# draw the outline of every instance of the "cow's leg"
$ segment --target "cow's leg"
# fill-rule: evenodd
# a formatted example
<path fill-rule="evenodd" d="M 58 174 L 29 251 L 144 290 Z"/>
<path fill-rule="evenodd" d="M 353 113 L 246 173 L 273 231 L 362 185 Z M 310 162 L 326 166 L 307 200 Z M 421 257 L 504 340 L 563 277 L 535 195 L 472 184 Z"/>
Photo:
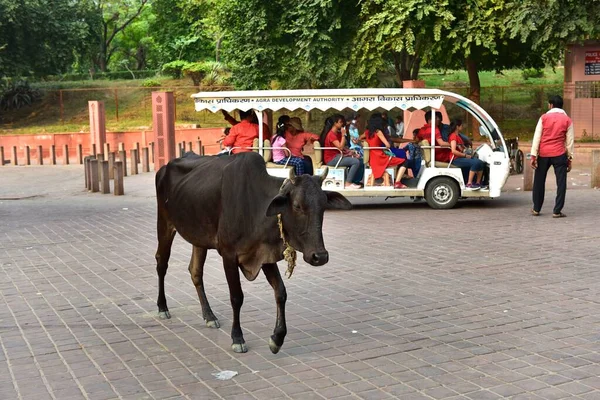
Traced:
<path fill-rule="evenodd" d="M 202 308 L 202 314 L 207 326 L 211 328 L 219 328 L 220 324 L 212 311 L 205 293 L 203 281 L 203 270 L 207 254 L 207 249 L 194 246 L 193 248 L 192 257 L 189 266 L 189 270 L 193 282 L 196 288 Z"/>
<path fill-rule="evenodd" d="M 157 227 L 157 232 L 159 244 L 155 257 L 157 262 L 157 270 L 159 286 L 159 291 L 157 303 L 160 319 L 171 318 L 167 305 L 164 287 L 164 281 L 168 266 L 168 261 L 170 257 L 172 243 L 176 232 L 175 228 L 167 219 L 163 212 L 159 208 L 159 213 Z"/>
<path fill-rule="evenodd" d="M 276 264 L 263 264 L 262 269 L 268 281 L 273 288 L 277 307 L 277 315 L 276 324 L 273 335 L 271 337 L 269 343 L 270 350 L 275 354 L 278 352 L 283 344 L 287 331 L 285 315 L 285 305 L 287 297 L 286 289 L 278 268 Z"/>
<path fill-rule="evenodd" d="M 244 299 L 244 295 L 241 287 L 239 270 L 235 256 L 232 258 L 223 258 L 225 272 L 230 292 L 230 299 L 233 311 L 233 321 L 231 333 L 233 351 L 237 353 L 244 353 L 248 351 L 242 332 L 240 322 L 240 312 Z"/>

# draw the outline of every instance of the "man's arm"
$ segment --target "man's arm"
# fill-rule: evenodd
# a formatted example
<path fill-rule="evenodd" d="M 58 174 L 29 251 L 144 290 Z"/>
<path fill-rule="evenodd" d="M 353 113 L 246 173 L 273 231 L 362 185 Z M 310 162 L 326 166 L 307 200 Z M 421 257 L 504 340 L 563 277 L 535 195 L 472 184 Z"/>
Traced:
<path fill-rule="evenodd" d="M 531 155 L 537 157 L 539 153 L 539 147 L 541 139 L 542 133 L 542 119 L 541 117 L 538 121 L 535 131 L 532 144 L 531 151 Z"/>
<path fill-rule="evenodd" d="M 568 129 L 566 135 L 566 145 L 567 155 L 569 159 L 572 159 L 574 154 L 574 130 L 572 122 Z"/>
<path fill-rule="evenodd" d="M 223 146 L 228 147 L 230 147 L 234 145 L 238 135 L 238 131 L 239 130 L 231 128 L 230 133 L 224 138 L 223 142 Z"/>

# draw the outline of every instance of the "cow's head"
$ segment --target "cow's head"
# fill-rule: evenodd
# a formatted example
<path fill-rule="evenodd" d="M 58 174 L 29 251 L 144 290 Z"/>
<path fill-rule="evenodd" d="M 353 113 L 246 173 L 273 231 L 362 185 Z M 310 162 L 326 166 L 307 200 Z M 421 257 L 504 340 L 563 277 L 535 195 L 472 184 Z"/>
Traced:
<path fill-rule="evenodd" d="M 340 193 L 321 190 L 322 183 L 329 171 L 326 167 L 321 176 L 312 176 L 308 175 L 294 176 L 284 182 L 278 195 L 273 198 L 267 210 L 267 216 L 281 215 L 286 240 L 297 250 L 303 253 L 303 257 L 306 262 L 315 266 L 323 265 L 328 262 L 328 253 L 324 246 L 322 233 L 323 217 L 325 209 L 341 209 L 348 210 L 352 207 L 349 201 Z"/>

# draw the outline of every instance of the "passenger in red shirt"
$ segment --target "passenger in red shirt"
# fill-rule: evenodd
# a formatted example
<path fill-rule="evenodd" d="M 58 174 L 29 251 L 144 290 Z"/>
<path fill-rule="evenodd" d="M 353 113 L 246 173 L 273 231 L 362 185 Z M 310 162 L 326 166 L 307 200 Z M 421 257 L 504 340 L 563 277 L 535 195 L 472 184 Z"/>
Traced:
<path fill-rule="evenodd" d="M 305 132 L 300 118 L 296 117 L 291 117 L 286 126 L 286 130 L 285 135 L 286 145 L 289 149 L 293 157 L 298 157 L 302 159 L 304 163 L 304 173 L 312 175 L 314 172 L 311 158 L 302 153 L 304 145 L 319 140 L 319 136 L 313 133 Z"/>
<path fill-rule="evenodd" d="M 553 166 L 557 184 L 557 192 L 553 214 L 554 218 L 567 217 L 562 212 L 565 201 L 567 185 L 567 174 L 571 169 L 571 164 L 574 148 L 574 132 L 572 120 L 567 115 L 563 109 L 563 100 L 561 96 L 556 95 L 549 98 L 549 111 L 539 119 L 534 135 L 531 151 L 531 166 L 535 169 L 533 189 L 533 207 L 531 213 L 535 216 L 539 216 L 544 200 L 546 179 L 549 168 Z"/>
<path fill-rule="evenodd" d="M 364 175 L 364 165 L 362 159 L 352 155 L 357 154 L 351 152 L 346 146 L 345 119 L 342 115 L 337 114 L 326 119 L 324 127 L 320 137 L 321 146 L 325 147 L 336 148 L 334 149 L 323 149 L 323 160 L 325 165 L 334 166 L 349 167 L 346 177 L 345 188 L 350 189 L 360 189 L 362 180 Z"/>
<path fill-rule="evenodd" d="M 442 122 L 442 116 L 441 112 L 436 112 L 435 140 L 436 140 L 435 146 L 447 146 L 447 148 L 435 148 L 435 161 L 437 161 L 449 163 L 452 157 L 452 153 L 450 149 L 450 143 L 443 140 L 441 133 L 440 128 L 439 128 Z M 431 132 L 432 128 L 431 123 L 431 111 L 425 113 L 425 119 L 426 123 L 419 131 L 417 137 L 418 141 L 426 140 L 430 145 L 431 137 Z"/>
<path fill-rule="evenodd" d="M 233 126 L 234 126 L 240 122 L 238 121 L 226 111 L 225 110 L 221 110 L 225 120 L 231 124 Z M 270 128 L 264 121 L 263 123 L 263 139 L 266 140 L 270 140 L 272 135 L 272 133 Z M 251 122 L 258 125 L 258 120 L 256 115 L 252 110 L 252 118 Z"/>
<path fill-rule="evenodd" d="M 257 124 L 252 123 L 253 114 L 254 114 L 253 110 L 247 111 L 240 111 L 240 117 L 242 121 L 232 127 L 229 134 L 223 139 L 223 147 L 233 147 L 232 153 L 236 154 L 238 153 L 251 151 L 254 139 L 259 137 L 258 126 Z"/>

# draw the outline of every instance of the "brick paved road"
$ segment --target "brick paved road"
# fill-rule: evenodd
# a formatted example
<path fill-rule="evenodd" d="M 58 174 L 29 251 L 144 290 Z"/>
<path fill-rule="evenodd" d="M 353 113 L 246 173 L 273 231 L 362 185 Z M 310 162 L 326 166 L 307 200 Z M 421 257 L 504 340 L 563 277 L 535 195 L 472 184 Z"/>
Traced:
<path fill-rule="evenodd" d="M 548 204 L 541 217 L 529 217 L 529 193 L 511 192 L 496 201 L 471 201 L 454 210 L 440 212 L 405 201 L 393 206 L 361 206 L 350 212 L 330 212 L 325 220 L 325 239 L 332 261 L 320 269 L 300 263 L 288 285 L 288 336 L 280 354 L 271 355 L 267 342 L 275 322 L 275 306 L 272 291 L 262 276 L 254 282 L 242 282 L 246 296 L 241 318 L 249 352 L 240 356 L 230 351 L 231 310 L 224 276 L 216 253 L 210 253 L 206 269 L 206 291 L 223 328 L 217 331 L 204 327 L 200 306 L 186 268 L 192 248 L 180 239 L 175 242 L 165 289 L 173 317 L 165 321 L 156 318 L 155 213 L 151 174 L 126 178 L 127 197 L 83 193 L 80 166 L 35 168 L 3 168 L 0 177 L 0 399 L 158 399 L 171 398 L 212 399 L 327 399 L 332 398 L 399 399 L 600 399 L 600 275 L 599 262 L 600 190 L 571 190 L 567 196 L 566 219 L 552 220 Z M 238 377 L 219 382 L 211 374 L 224 370 L 238 371 Z M 19 200 L 5 200 L 34 195 L 42 196 Z"/>

